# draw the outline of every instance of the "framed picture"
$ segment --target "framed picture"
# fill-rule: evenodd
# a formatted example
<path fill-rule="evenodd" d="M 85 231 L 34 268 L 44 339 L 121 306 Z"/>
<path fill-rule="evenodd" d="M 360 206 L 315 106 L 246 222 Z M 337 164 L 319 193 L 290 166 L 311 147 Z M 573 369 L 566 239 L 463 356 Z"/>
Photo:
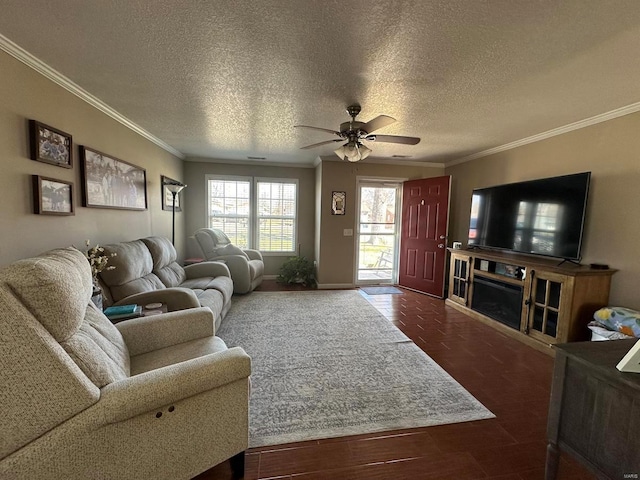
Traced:
<path fill-rule="evenodd" d="M 43 177 L 36 175 L 32 175 L 34 204 L 34 214 L 59 215 L 74 215 L 73 183 L 51 178 Z"/>
<path fill-rule="evenodd" d="M 173 211 L 173 196 L 171 192 L 166 188 L 166 183 L 175 183 L 177 184 L 182 183 L 168 177 L 162 175 L 161 178 L 162 200 L 162 209 L 164 210 Z M 175 211 L 178 212 L 182 211 L 181 208 L 181 204 L 180 200 L 181 192 L 176 195 L 175 202 Z"/>
<path fill-rule="evenodd" d="M 345 215 L 346 203 L 346 192 L 340 191 L 332 191 L 332 200 L 331 211 L 332 215 Z"/>
<path fill-rule="evenodd" d="M 81 145 L 80 150 L 83 187 L 83 206 L 88 207 L 139 210 L 147 210 L 146 180 L 146 170 L 119 159 Z"/>
<path fill-rule="evenodd" d="M 66 168 L 72 168 L 72 136 L 59 130 L 31 119 L 29 125 L 31 159 L 38 161 L 55 165 Z"/>

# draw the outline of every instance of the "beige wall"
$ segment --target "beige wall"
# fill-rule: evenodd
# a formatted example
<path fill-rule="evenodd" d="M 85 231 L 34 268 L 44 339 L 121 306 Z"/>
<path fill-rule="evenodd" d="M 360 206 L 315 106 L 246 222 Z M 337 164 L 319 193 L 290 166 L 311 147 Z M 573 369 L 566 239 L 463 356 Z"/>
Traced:
<path fill-rule="evenodd" d="M 343 228 L 355 228 L 356 177 L 423 178 L 446 174 L 452 176 L 452 198 L 449 242 L 466 239 L 472 188 L 530 179 L 586 171 L 593 172 L 583 251 L 583 263 L 606 263 L 620 270 L 614 277 L 610 303 L 640 309 L 636 285 L 640 280 L 640 258 L 637 254 L 637 240 L 640 236 L 639 206 L 640 202 L 640 112 L 487 157 L 444 169 L 438 168 L 323 161 L 319 168 L 275 167 L 221 164 L 202 161 L 184 162 L 94 108 L 4 52 L 0 52 L 0 152 L 2 163 L 0 183 L 4 204 L 0 211 L 0 265 L 53 248 L 74 244 L 81 246 L 86 238 L 95 243 L 109 243 L 154 235 L 171 236 L 171 212 L 161 210 L 159 176 L 166 175 L 190 184 L 183 196 L 184 211 L 176 216 L 176 242 L 180 256 L 184 255 L 186 237 L 205 224 L 205 173 L 286 178 L 298 178 L 300 183 L 299 240 L 302 255 L 319 260 L 318 282 L 329 285 L 349 285 L 353 284 L 355 253 L 354 237 L 343 237 Z M 147 169 L 148 210 L 141 212 L 82 207 L 78 145 L 86 145 Z M 28 119 L 35 119 L 72 134 L 74 142 L 74 168 L 67 169 L 29 160 Z M 31 174 L 75 182 L 76 216 L 60 217 L 33 214 Z M 347 215 L 330 216 L 331 192 L 335 190 L 347 191 Z M 273 257 L 267 261 L 267 273 L 275 275 L 283 258 Z"/>
<path fill-rule="evenodd" d="M 299 191 L 298 216 L 298 234 L 299 254 L 311 260 L 314 258 L 314 250 L 315 172 L 314 168 L 294 167 L 286 167 L 251 165 L 236 165 L 221 163 L 213 163 L 201 158 L 190 158 L 185 163 L 185 181 L 189 186 L 184 190 L 186 203 L 189 207 L 186 212 L 186 231 L 188 236 L 200 228 L 206 227 L 207 218 L 206 179 L 206 174 L 251 177 L 260 177 L 297 179 Z M 264 254 L 265 270 L 265 275 L 277 275 L 281 264 L 289 257 Z"/>
<path fill-rule="evenodd" d="M 176 179 L 182 179 L 182 161 L 109 117 L 4 52 L 0 52 L 0 156 L 2 168 L 0 181 L 3 203 L 0 213 L 0 265 L 54 248 L 75 245 L 82 247 L 86 238 L 94 244 L 130 240 L 150 235 L 171 236 L 171 213 L 161 210 L 159 182 L 161 173 Z M 81 207 L 81 181 L 78 145 L 86 145 L 146 169 L 148 211 L 132 211 L 86 208 Z M 73 169 L 67 169 L 31 160 L 28 141 L 28 119 L 34 119 L 69 133 L 73 136 Z M 31 178 L 33 174 L 74 182 L 76 216 L 54 216 L 33 214 Z M 177 224 L 177 245 L 182 248 L 184 235 L 182 220 L 178 213 Z"/>
<path fill-rule="evenodd" d="M 640 236 L 640 134 L 640 112 L 605 122 L 528 145 L 448 168 L 445 173 L 452 175 L 452 199 L 449 243 L 455 240 L 466 242 L 472 189 L 497 184 L 587 171 L 591 171 L 592 175 L 582 253 L 582 263 L 604 263 L 620 270 L 614 275 L 610 298 L 610 304 L 640 309 L 640 295 L 637 288 L 640 283 L 640 256 L 638 252 L 638 240 Z"/>
<path fill-rule="evenodd" d="M 401 165 L 391 165 L 360 163 L 355 164 L 337 161 L 323 161 L 321 173 L 321 202 L 319 243 L 318 283 L 322 286 L 330 287 L 349 286 L 354 285 L 356 251 L 355 236 L 347 237 L 343 235 L 343 229 L 353 229 L 355 235 L 357 205 L 355 205 L 357 184 L 357 177 L 368 177 L 410 179 L 426 178 L 444 175 L 444 169 L 437 167 L 421 167 Z M 346 211 L 344 216 L 331 215 L 331 205 L 332 191 L 346 191 Z"/>

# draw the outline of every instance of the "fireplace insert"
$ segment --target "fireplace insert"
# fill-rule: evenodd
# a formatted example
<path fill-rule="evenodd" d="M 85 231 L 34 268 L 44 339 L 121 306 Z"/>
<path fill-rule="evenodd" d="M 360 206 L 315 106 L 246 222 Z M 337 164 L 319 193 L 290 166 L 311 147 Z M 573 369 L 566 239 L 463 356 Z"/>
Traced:
<path fill-rule="evenodd" d="M 522 310 L 523 288 L 524 287 L 483 277 L 475 276 L 473 282 L 472 310 L 476 311 L 504 324 L 515 329 L 520 329 L 521 314 Z"/>

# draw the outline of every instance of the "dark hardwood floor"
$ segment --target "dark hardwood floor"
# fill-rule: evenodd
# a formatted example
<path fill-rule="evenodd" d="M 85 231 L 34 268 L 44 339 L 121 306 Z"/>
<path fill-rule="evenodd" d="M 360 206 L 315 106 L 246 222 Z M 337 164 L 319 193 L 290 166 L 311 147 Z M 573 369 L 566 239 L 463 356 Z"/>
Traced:
<path fill-rule="evenodd" d="M 472 394 L 496 415 L 496 419 L 281 445 L 251 449 L 247 452 L 245 479 L 339 480 L 348 479 L 389 480 L 408 479 L 452 479 L 543 480 L 546 449 L 545 435 L 553 362 L 553 358 L 499 332 L 444 305 L 444 301 L 403 289 L 403 294 L 371 295 L 360 293 L 387 318 L 398 327 Z M 562 454 L 558 479 L 588 480 L 596 478 L 570 457 Z M 198 476 L 199 480 L 226 480 L 232 478 L 228 461 Z M 265 281 L 259 290 L 268 291 L 284 289 L 273 281 Z"/>

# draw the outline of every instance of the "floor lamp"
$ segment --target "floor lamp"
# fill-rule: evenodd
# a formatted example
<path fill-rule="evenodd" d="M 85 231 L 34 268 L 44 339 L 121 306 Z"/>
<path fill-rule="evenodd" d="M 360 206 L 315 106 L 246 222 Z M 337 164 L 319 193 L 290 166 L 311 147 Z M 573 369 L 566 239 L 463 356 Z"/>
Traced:
<path fill-rule="evenodd" d="M 165 183 L 164 186 L 171 192 L 173 201 L 172 206 L 172 243 L 175 247 L 175 217 L 176 199 L 176 195 L 184 189 L 187 185 L 179 183 Z"/>

